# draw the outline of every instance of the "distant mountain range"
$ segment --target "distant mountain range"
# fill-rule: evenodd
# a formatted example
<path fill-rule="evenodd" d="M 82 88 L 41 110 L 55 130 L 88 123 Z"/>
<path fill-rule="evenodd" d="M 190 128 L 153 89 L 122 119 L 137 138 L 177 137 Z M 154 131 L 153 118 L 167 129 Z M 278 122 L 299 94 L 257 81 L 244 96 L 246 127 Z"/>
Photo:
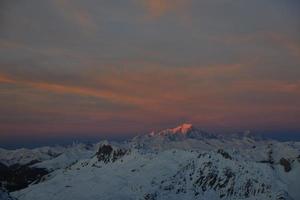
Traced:
<path fill-rule="evenodd" d="M 293 141 L 285 142 L 261 138 L 248 131 L 240 134 L 228 135 L 213 134 L 194 127 L 190 124 L 183 124 L 177 127 L 134 137 L 130 140 L 122 142 L 115 142 L 101 141 L 96 144 L 89 145 L 83 144 L 75 144 L 68 147 L 45 147 L 30 150 L 26 149 L 10 150 L 0 149 L 0 178 L 2 189 L 0 193 L 0 200 L 14 198 L 21 200 L 78 200 L 99 199 L 103 200 L 116 199 L 140 200 L 199 199 L 216 200 L 243 199 L 252 200 L 256 199 L 289 200 L 300 200 L 300 192 L 298 188 L 300 173 L 300 142 Z"/>

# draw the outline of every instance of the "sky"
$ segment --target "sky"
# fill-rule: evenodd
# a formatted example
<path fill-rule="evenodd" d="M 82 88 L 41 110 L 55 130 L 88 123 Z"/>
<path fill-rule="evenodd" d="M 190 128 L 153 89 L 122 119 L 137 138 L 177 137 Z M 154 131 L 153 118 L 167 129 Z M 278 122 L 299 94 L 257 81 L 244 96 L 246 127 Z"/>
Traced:
<path fill-rule="evenodd" d="M 1 0 L 0 5 L 0 146 L 9 143 L 22 143 L 22 141 L 49 141 L 70 138 L 120 138 L 175 126 L 184 122 L 192 123 L 196 126 L 212 131 L 230 132 L 248 129 L 276 135 L 284 138 L 285 134 L 299 138 L 300 130 L 300 2 L 296 0 L 221 0 L 112 0 L 106 1 L 84 0 L 29 0 L 25 1 L 11 0 Z"/>

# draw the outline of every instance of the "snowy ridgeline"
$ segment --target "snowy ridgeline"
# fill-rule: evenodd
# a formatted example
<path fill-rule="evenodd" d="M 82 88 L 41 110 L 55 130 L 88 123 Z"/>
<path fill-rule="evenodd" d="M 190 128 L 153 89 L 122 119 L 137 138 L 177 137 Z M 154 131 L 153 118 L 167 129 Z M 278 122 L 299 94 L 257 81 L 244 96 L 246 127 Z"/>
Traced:
<path fill-rule="evenodd" d="M 224 199 L 272 199 L 277 200 L 300 199 L 300 192 L 298 188 L 300 181 L 300 142 L 280 142 L 272 140 L 261 140 L 248 133 L 227 137 L 211 134 L 195 128 L 187 123 L 175 128 L 136 137 L 129 141 L 121 143 L 111 143 L 104 141 L 94 145 L 77 144 L 67 148 L 58 147 L 30 150 L 0 151 L 0 161 L 6 166 L 8 170 L 12 170 L 10 166 L 21 164 L 27 166 L 26 170 L 18 168 L 13 173 L 25 174 L 28 178 L 28 171 L 40 169 L 46 170 L 47 174 L 39 174 L 34 171 L 37 176 L 19 189 L 10 189 L 12 197 L 22 200 L 71 200 L 99 199 L 103 200 L 116 199 L 156 200 L 175 199 L 207 199 L 211 200 Z M 3 186 L 15 184 L 9 179 L 1 181 Z"/>

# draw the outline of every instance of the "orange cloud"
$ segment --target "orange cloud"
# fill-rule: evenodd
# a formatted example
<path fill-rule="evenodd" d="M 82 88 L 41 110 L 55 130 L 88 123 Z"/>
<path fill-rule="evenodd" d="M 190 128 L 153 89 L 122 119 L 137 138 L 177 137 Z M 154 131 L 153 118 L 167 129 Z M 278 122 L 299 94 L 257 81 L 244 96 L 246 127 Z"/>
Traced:
<path fill-rule="evenodd" d="M 16 83 L 16 81 L 4 75 L 1 75 L 0 73 L 0 83 Z"/>
<path fill-rule="evenodd" d="M 44 93 L 24 93 L 26 102 L 22 102 L 22 110 L 15 111 L 47 118 L 39 125 L 35 124 L 35 118 L 21 121 L 22 126 L 36 132 L 50 130 L 65 131 L 78 130 L 101 130 L 117 132 L 119 127 L 115 127 L 110 130 L 98 128 L 98 122 L 117 123 L 126 122 L 141 124 L 148 124 L 150 128 L 152 123 L 158 124 L 165 120 L 174 121 L 182 119 L 207 125 L 234 125 L 256 123 L 264 121 L 270 125 L 277 123 L 279 119 L 272 116 L 279 115 L 287 120 L 283 120 L 281 124 L 288 123 L 300 106 L 289 102 L 295 102 L 292 98 L 299 98 L 300 81 L 293 82 L 270 80 L 247 80 L 237 79 L 224 84 L 214 80 L 212 77 L 221 77 L 225 74 L 229 74 L 239 76 L 247 66 L 239 64 L 221 65 L 201 67 L 172 68 L 171 72 L 168 68 L 153 68 L 130 70 L 131 71 L 110 70 L 100 73 L 88 74 L 89 78 L 88 82 L 92 83 L 90 87 L 75 86 L 62 83 L 52 83 L 40 81 L 30 81 L 12 77 L 0 73 L 0 83 L 6 83 L 24 86 L 34 89 L 57 94 L 72 94 L 85 97 L 89 96 L 110 101 L 115 103 L 133 105 L 130 109 L 115 109 L 93 106 L 75 98 L 72 103 L 62 101 L 59 105 L 54 104 L 46 97 L 42 97 Z M 239 98 L 244 93 L 247 97 L 257 95 L 267 99 L 253 101 Z M 271 99 L 278 94 L 288 96 L 283 101 Z M 12 102 L 5 105 L 13 108 L 18 102 Z M 48 122 L 48 116 L 55 121 Z M 102 87 L 106 89 L 97 89 L 97 85 Z M 137 124 L 132 130 L 138 130 Z M 131 130 L 128 127 L 121 130 Z M 6 129 L 10 129 L 9 123 Z M 17 90 L 12 92 L 21 92 Z"/>
<path fill-rule="evenodd" d="M 234 82 L 231 87 L 235 90 L 239 91 L 243 90 L 246 91 L 250 91 L 259 92 L 257 91 L 266 92 L 283 93 L 300 94 L 300 83 L 299 81 L 295 82 L 282 81 L 270 80 L 239 80 Z"/>
<path fill-rule="evenodd" d="M 151 17 L 159 17 L 169 12 L 174 11 L 182 10 L 183 9 L 191 3 L 190 0 L 144 0 L 144 3 L 148 12 Z"/>
<path fill-rule="evenodd" d="M 71 86 L 59 84 L 42 82 L 36 82 L 24 80 L 19 80 L 11 78 L 7 76 L 3 75 L 0 74 L 0 82 L 4 83 L 8 83 L 28 86 L 37 89 L 50 91 L 55 93 L 70 94 L 75 94 L 85 96 L 90 96 L 94 97 L 108 100 L 112 102 L 116 102 L 126 104 L 137 106 L 142 108 L 147 105 L 152 105 L 155 103 L 152 99 L 142 98 L 136 97 L 132 95 L 128 95 L 108 90 L 104 90 L 88 88 L 75 86 Z"/>
<path fill-rule="evenodd" d="M 0 75 L 0 82 L 23 85 L 36 89 L 53 92 L 59 94 L 73 94 L 81 96 L 89 96 L 121 104 L 131 105 L 140 110 L 153 113 L 158 113 L 163 116 L 170 115 L 175 115 L 180 116 L 187 115 L 187 111 L 192 115 L 200 111 L 207 110 L 211 111 L 215 109 L 219 110 L 238 107 L 237 103 L 231 99 L 242 92 L 249 92 L 254 95 L 258 93 L 274 94 L 283 93 L 298 95 L 300 90 L 300 82 L 295 82 L 270 80 L 246 79 L 237 78 L 228 82 L 222 82 L 223 77 L 227 75 L 231 77 L 241 77 L 248 65 L 238 64 L 228 65 L 217 65 L 197 67 L 185 67 L 168 69 L 161 67 L 149 67 L 132 70 L 126 70 L 108 69 L 104 72 L 92 71 L 84 75 L 89 78 L 84 84 L 90 86 L 77 86 L 61 83 L 53 83 L 38 81 L 33 81 L 14 79 L 4 75 Z M 260 102 L 256 102 L 256 108 Z M 274 103 L 269 105 L 273 107 Z M 283 103 L 282 106 L 288 106 Z M 97 89 L 100 85 L 101 89 Z M 262 106 L 267 106 L 263 103 Z"/>

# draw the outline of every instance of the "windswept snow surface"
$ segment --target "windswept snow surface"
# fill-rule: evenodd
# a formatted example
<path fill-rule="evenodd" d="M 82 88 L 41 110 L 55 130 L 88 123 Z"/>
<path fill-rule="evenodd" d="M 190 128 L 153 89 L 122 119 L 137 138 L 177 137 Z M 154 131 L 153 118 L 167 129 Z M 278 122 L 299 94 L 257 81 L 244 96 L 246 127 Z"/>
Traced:
<path fill-rule="evenodd" d="M 99 199 L 103 200 L 116 199 L 140 200 L 199 199 L 217 200 L 222 199 L 244 199 L 251 200 L 258 199 L 287 200 L 300 200 L 300 193 L 298 188 L 300 173 L 300 142 L 280 142 L 272 140 L 261 140 L 249 135 L 224 137 L 199 130 L 188 124 L 184 124 L 175 128 L 136 137 L 129 141 L 122 143 L 110 143 L 106 141 L 91 146 L 79 145 L 64 152 L 57 157 L 40 162 L 34 166 L 43 167 L 53 171 L 47 175 L 38 183 L 10 194 L 20 200 L 74 200 Z"/>

